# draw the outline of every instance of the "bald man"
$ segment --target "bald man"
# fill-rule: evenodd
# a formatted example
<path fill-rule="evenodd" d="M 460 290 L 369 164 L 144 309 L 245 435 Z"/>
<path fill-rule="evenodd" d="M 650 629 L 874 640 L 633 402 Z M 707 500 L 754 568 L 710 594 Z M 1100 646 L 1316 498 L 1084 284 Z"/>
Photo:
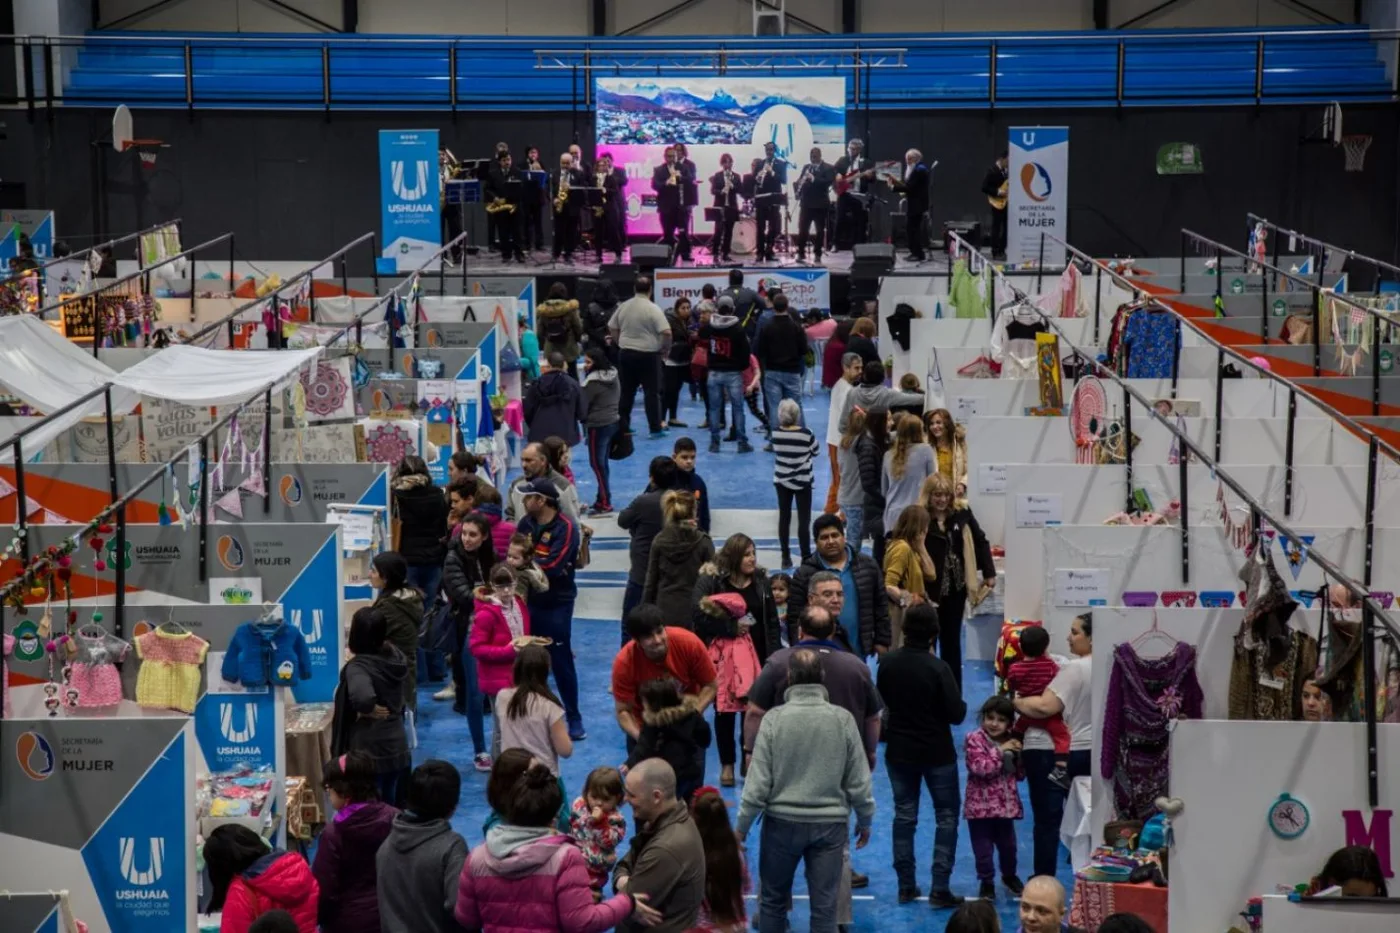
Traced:
<path fill-rule="evenodd" d="M 1066 919 L 1066 901 L 1064 888 L 1056 878 L 1039 874 L 1027 881 L 1020 902 L 1020 925 L 1017 933 L 1082 933 L 1079 928 L 1071 927 Z"/>
<path fill-rule="evenodd" d="M 648 759 L 641 762 L 626 775 L 625 796 L 634 813 L 636 828 L 629 852 L 617 864 L 613 876 L 615 891 L 636 896 L 646 895 L 648 904 L 662 914 L 662 920 L 654 926 L 645 927 L 636 914 L 619 924 L 617 930 L 632 933 L 645 929 L 662 933 L 682 933 L 696 924 L 705 889 L 705 854 L 698 830 L 690 817 L 689 810 L 676 796 L 676 775 L 671 766 L 662 759 Z"/>

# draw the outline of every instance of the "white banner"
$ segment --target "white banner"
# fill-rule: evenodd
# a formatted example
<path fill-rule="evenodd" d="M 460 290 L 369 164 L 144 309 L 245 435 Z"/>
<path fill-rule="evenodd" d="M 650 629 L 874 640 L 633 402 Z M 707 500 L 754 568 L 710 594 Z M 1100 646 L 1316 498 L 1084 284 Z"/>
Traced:
<path fill-rule="evenodd" d="M 780 289 L 788 299 L 791 311 L 799 316 L 814 308 L 831 311 L 830 274 L 826 269 L 792 268 L 788 269 L 752 269 L 744 271 L 745 285 L 762 295 Z M 681 269 L 662 269 L 656 271 L 654 293 L 656 303 L 665 310 L 669 310 L 680 297 L 688 297 L 695 306 L 700 301 L 703 285 L 711 283 L 720 294 L 728 287 L 728 268 L 685 268 Z"/>
<path fill-rule="evenodd" d="M 1063 240 L 1067 238 L 1068 168 L 1069 133 L 1068 127 L 1011 127 L 1009 131 L 1009 184 L 1007 261 L 1011 264 L 1035 263 L 1041 256 L 1041 233 L 1054 235 Z M 1046 262 L 1058 267 L 1059 261 L 1051 262 L 1050 257 L 1062 254 L 1052 252 L 1051 245 L 1047 240 L 1045 251 Z"/>

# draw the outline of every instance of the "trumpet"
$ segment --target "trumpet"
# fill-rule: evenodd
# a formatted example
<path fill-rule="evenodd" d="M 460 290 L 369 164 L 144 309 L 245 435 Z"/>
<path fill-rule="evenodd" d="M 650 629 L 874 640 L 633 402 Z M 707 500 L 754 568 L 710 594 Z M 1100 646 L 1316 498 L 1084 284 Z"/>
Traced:
<path fill-rule="evenodd" d="M 675 165 L 668 163 L 669 176 L 666 183 L 669 187 L 678 185 L 679 173 Z"/>
<path fill-rule="evenodd" d="M 556 195 L 553 201 L 553 208 L 556 213 L 562 213 L 565 204 L 569 195 L 569 190 L 571 170 L 567 169 L 561 169 L 559 179 L 559 183 Z"/>
<path fill-rule="evenodd" d="M 767 179 L 773 175 L 774 169 L 774 159 L 770 158 L 765 160 L 756 177 L 759 186 L 761 187 Z"/>
<path fill-rule="evenodd" d="M 721 194 L 727 200 L 732 190 L 732 172 L 725 170 L 724 175 L 724 184 Z"/>

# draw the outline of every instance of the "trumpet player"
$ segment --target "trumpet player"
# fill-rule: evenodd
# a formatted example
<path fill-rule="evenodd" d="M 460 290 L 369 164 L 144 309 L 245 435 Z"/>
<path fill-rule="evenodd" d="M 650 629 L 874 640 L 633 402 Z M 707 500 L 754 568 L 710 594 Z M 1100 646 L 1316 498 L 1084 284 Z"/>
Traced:
<path fill-rule="evenodd" d="M 514 168 L 511 153 L 507 150 L 498 153 L 495 162 L 489 169 L 484 183 L 486 200 L 488 204 L 488 222 L 492 228 L 492 239 L 499 247 L 503 261 L 508 262 L 512 257 L 519 262 L 526 262 L 522 247 L 522 214 L 520 202 L 520 176 Z M 517 183 L 513 192 L 511 182 Z"/>
<path fill-rule="evenodd" d="M 799 215 L 797 245 L 797 259 L 805 262 L 807 245 L 810 241 L 813 245 L 815 262 L 820 263 L 830 207 L 830 189 L 836 178 L 833 167 L 823 162 L 820 148 L 814 147 L 810 150 L 809 162 L 803 169 L 795 186 L 795 195 L 799 204 Z M 809 228 L 815 225 L 815 239 L 809 238 Z"/>
<path fill-rule="evenodd" d="M 728 152 L 720 157 L 721 170 L 710 177 L 710 190 L 714 199 L 713 207 L 722 212 L 712 250 L 717 252 L 722 262 L 732 262 L 731 254 L 733 230 L 739 216 L 739 199 L 745 195 L 745 179 L 733 170 L 733 158 Z"/>
<path fill-rule="evenodd" d="M 603 189 L 599 193 L 599 211 L 594 222 L 594 242 L 597 260 L 601 265 L 604 249 L 614 252 L 616 262 L 620 264 L 626 243 L 626 209 L 624 189 L 627 183 L 626 169 L 614 167 L 611 153 L 602 153 L 595 164 L 592 179 L 594 186 Z"/>
<path fill-rule="evenodd" d="M 685 206 L 686 188 L 694 180 L 693 165 L 688 174 L 674 146 L 669 146 L 664 150 L 665 162 L 654 169 L 651 184 L 657 196 L 657 205 L 663 232 L 663 241 L 675 256 L 679 239 L 679 257 L 689 260 L 691 252 Z"/>
<path fill-rule="evenodd" d="M 563 257 L 565 261 L 573 263 L 579 236 L 580 216 L 584 193 L 571 190 L 587 186 L 587 178 L 576 165 L 573 157 L 568 151 L 560 155 L 559 167 L 555 179 L 555 192 L 552 205 L 554 213 L 554 232 L 551 257 L 556 261 Z"/>
<path fill-rule="evenodd" d="M 777 156 L 775 143 L 769 142 L 764 144 L 764 158 L 757 163 L 754 171 L 753 194 L 757 224 L 757 247 L 758 261 L 775 261 L 774 249 L 781 225 L 781 214 L 787 181 L 787 162 Z"/>

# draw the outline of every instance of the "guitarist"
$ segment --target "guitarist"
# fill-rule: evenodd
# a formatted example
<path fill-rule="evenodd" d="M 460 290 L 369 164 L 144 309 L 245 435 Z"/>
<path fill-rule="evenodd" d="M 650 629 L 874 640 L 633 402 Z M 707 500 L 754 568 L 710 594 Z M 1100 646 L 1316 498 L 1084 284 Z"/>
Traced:
<path fill-rule="evenodd" d="M 873 161 L 863 156 L 863 141 L 857 137 L 848 142 L 847 153 L 835 163 L 834 170 L 837 177 L 835 185 L 838 195 L 836 210 L 835 250 L 851 250 L 854 244 L 868 242 L 868 215 L 867 202 L 873 171 Z"/>
<path fill-rule="evenodd" d="M 906 203 L 906 236 L 910 262 L 925 262 L 925 238 L 923 224 L 930 205 L 930 171 L 919 149 L 909 149 L 905 155 L 905 164 L 902 178 L 890 178 L 891 188 L 904 196 Z"/>
<path fill-rule="evenodd" d="M 993 259 L 1005 259 L 1007 240 L 1007 197 L 1009 184 L 1008 159 L 1008 151 L 1003 151 L 988 170 L 982 182 L 981 188 L 992 209 L 992 222 L 990 236 Z"/>

